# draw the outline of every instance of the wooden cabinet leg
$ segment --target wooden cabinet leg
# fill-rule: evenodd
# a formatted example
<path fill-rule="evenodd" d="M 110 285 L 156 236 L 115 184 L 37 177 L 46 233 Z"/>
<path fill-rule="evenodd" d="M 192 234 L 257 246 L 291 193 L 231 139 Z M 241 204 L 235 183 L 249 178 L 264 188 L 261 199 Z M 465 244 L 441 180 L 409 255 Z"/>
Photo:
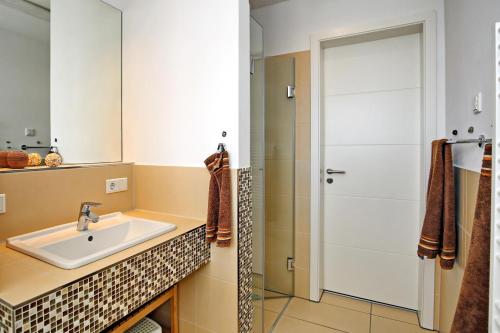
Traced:
<path fill-rule="evenodd" d="M 178 307 L 178 287 L 176 283 L 173 288 L 173 296 L 171 299 L 171 310 L 170 308 L 171 314 L 171 333 L 179 333 L 179 328 Z"/>

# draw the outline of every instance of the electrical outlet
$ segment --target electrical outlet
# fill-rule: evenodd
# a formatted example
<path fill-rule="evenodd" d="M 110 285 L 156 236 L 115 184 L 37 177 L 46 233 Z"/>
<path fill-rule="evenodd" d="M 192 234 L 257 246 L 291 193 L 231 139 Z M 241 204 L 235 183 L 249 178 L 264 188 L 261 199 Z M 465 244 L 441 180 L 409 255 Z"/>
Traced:
<path fill-rule="evenodd" d="M 128 178 L 119 178 L 115 179 L 110 179 L 106 180 L 106 194 L 120 192 L 129 190 L 128 189 Z"/>
<path fill-rule="evenodd" d="M 0 194 L 0 214 L 2 213 L 6 213 L 6 194 Z"/>

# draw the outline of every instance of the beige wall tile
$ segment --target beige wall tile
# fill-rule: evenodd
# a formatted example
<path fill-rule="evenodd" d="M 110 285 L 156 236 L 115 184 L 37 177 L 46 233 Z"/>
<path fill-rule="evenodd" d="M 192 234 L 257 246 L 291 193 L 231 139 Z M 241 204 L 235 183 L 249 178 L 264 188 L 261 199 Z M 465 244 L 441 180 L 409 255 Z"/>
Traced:
<path fill-rule="evenodd" d="M 371 313 L 371 303 L 352 298 L 334 294 L 330 293 L 324 292 L 321 298 L 321 303 L 333 305 L 346 308 L 357 311 L 367 313 Z"/>
<path fill-rule="evenodd" d="M 303 196 L 295 196 L 295 231 L 299 233 L 303 233 L 310 234 L 310 198 Z"/>
<path fill-rule="evenodd" d="M 223 281 L 236 284 L 238 280 L 238 253 L 236 237 L 237 233 L 237 228 L 233 227 L 232 232 L 234 236 L 234 241 L 232 241 L 230 247 L 223 247 L 211 246 L 211 259 L 210 263 L 206 265 L 199 270 L 199 273 L 205 274 Z"/>
<path fill-rule="evenodd" d="M 179 298 L 179 319 L 184 320 L 188 322 L 195 323 L 197 318 L 196 317 L 196 280 L 197 274 L 193 274 L 182 280 L 179 284 L 179 288 L 178 292 Z"/>
<path fill-rule="evenodd" d="M 435 295 L 439 300 L 439 328 L 440 332 L 446 333 L 450 331 L 457 303 L 464 271 L 469 250 L 472 225 L 475 207 L 479 178 L 479 174 L 472 171 L 457 168 L 456 190 L 457 192 L 457 218 L 458 222 L 457 235 L 458 242 L 457 253 L 457 258 L 453 270 L 437 270 L 435 273 L 440 275 L 440 288 L 439 293 Z"/>
<path fill-rule="evenodd" d="M 309 272 L 310 272 L 309 268 L 295 268 L 294 275 L 294 294 L 297 298 L 298 297 L 306 299 L 309 299 L 310 295 L 310 276 Z"/>
<path fill-rule="evenodd" d="M 290 228 L 266 228 L 266 237 L 265 241 L 266 251 L 266 262 L 272 262 L 272 264 L 276 264 L 280 267 L 286 269 L 286 261 L 288 257 L 293 257 L 294 251 L 293 244 L 293 240 L 294 234 L 292 229 L 290 225 Z"/>
<path fill-rule="evenodd" d="M 309 269 L 310 265 L 310 259 L 309 261 L 310 255 L 310 234 L 295 232 L 295 267 L 305 269 Z"/>
<path fill-rule="evenodd" d="M 307 321 L 331 328 L 343 331 L 355 333 L 366 333 L 369 331 L 370 323 L 370 314 L 359 312 L 344 308 L 323 303 L 315 303 L 297 298 L 293 298 L 285 311 L 285 315 L 294 318 Z"/>
<path fill-rule="evenodd" d="M 296 141 L 295 153 L 296 151 L 295 158 L 297 160 L 301 160 L 310 161 L 311 144 L 311 140 L 310 124 L 306 123 L 302 124 L 296 124 L 296 136 L 295 143 Z"/>
<path fill-rule="evenodd" d="M 295 58 L 296 99 L 296 124 L 306 123 L 310 123 L 310 106 L 311 102 L 310 91 L 311 93 L 310 86 L 311 88 L 310 81 L 311 74 L 310 67 L 310 51 L 306 51 L 302 52 L 299 52 L 292 54 Z"/>
<path fill-rule="evenodd" d="M 159 166 L 134 165 L 134 185 L 135 197 L 134 199 L 136 208 L 161 212 L 165 212 L 171 214 L 205 219 L 208 205 L 208 188 L 210 176 L 206 168 L 186 167 Z M 236 175 L 233 171 L 231 175 L 234 181 Z"/>
<path fill-rule="evenodd" d="M 277 195 L 293 195 L 294 186 L 294 164 L 292 160 L 266 160 L 265 170 L 266 176 L 265 180 L 266 184 L 266 198 L 272 198 Z M 277 200 L 272 200 L 270 201 L 274 202 Z"/>
<path fill-rule="evenodd" d="M 456 213 L 457 225 L 461 225 L 465 223 L 464 218 L 465 217 L 466 197 L 467 192 L 466 189 L 466 170 L 459 168 L 455 168 L 455 180 L 456 202 Z"/>
<path fill-rule="evenodd" d="M 474 216 L 477 197 L 479 182 L 480 174 L 472 171 L 466 171 L 466 189 L 465 220 L 465 230 L 469 233 L 471 233 Z"/>
<path fill-rule="evenodd" d="M 192 323 L 188 321 L 181 319 L 179 321 L 179 330 L 181 333 L 186 332 L 196 332 L 196 326 Z"/>
<path fill-rule="evenodd" d="M 7 194 L 7 213 L 0 215 L 0 241 L 9 237 L 50 227 L 74 221 L 78 218 L 78 210 L 82 201 L 93 201 L 100 202 L 104 205 L 94 210 L 99 214 L 131 210 L 133 206 L 132 200 L 133 196 L 132 189 L 133 180 L 132 165 L 118 165 L 102 166 L 67 169 L 58 169 L 46 171 L 11 173 L 0 173 L 0 192 Z M 129 190 L 124 192 L 105 194 L 105 180 L 107 179 L 127 177 L 129 181 Z"/>
<path fill-rule="evenodd" d="M 233 231 L 233 240 L 229 248 L 221 248 L 211 245 L 211 262 L 181 282 L 179 292 L 179 315 L 187 332 L 205 332 L 230 333 L 238 331 L 237 278 L 238 268 L 237 255 L 237 170 L 231 169 Z M 205 219 L 208 202 L 208 196 L 209 174 L 206 168 L 138 165 L 134 167 L 134 176 L 135 204 L 136 208 L 163 212 L 175 215 L 187 216 Z"/>
<path fill-rule="evenodd" d="M 228 283 L 206 275 L 198 273 L 196 287 L 196 325 L 218 333 L 233 333 L 238 331 L 238 289 L 236 284 Z"/>
<path fill-rule="evenodd" d="M 300 160 L 302 161 L 296 161 L 296 166 L 295 170 L 296 174 L 295 182 L 295 195 L 301 197 L 310 197 L 310 161 Z"/>
<path fill-rule="evenodd" d="M 282 195 L 274 195 L 266 192 L 266 205 L 265 203 L 266 211 L 266 222 L 265 226 L 266 228 L 271 226 L 275 227 L 288 228 L 290 229 L 293 219 L 294 207 L 294 198 L 292 194 Z"/>
<path fill-rule="evenodd" d="M 283 294 L 287 294 L 291 295 L 293 292 L 293 272 L 288 271 L 286 268 L 286 262 L 283 262 L 283 260 L 277 261 L 265 261 L 265 279 L 266 289 L 277 291 Z"/>

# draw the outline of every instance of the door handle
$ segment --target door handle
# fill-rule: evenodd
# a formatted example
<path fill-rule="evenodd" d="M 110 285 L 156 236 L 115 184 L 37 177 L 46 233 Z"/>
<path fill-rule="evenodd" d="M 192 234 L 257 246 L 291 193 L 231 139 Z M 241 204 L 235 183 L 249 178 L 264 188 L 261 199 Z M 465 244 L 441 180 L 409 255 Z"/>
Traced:
<path fill-rule="evenodd" d="M 326 172 L 326 173 L 330 175 L 333 174 L 346 174 L 346 171 L 340 170 L 327 169 Z"/>

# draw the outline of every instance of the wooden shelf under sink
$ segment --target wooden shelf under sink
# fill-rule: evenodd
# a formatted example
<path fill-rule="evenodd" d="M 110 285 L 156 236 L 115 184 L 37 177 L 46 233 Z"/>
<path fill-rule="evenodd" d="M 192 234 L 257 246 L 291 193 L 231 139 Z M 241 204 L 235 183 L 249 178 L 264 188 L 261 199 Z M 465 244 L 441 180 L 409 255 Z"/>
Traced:
<path fill-rule="evenodd" d="M 165 303 L 170 300 L 171 302 L 170 306 L 171 328 L 167 328 L 163 327 L 163 333 L 179 333 L 178 308 L 178 293 L 177 284 L 172 287 L 141 307 L 110 327 L 104 332 L 115 333 L 123 333 L 125 332 L 136 324 L 142 319 Z"/>

